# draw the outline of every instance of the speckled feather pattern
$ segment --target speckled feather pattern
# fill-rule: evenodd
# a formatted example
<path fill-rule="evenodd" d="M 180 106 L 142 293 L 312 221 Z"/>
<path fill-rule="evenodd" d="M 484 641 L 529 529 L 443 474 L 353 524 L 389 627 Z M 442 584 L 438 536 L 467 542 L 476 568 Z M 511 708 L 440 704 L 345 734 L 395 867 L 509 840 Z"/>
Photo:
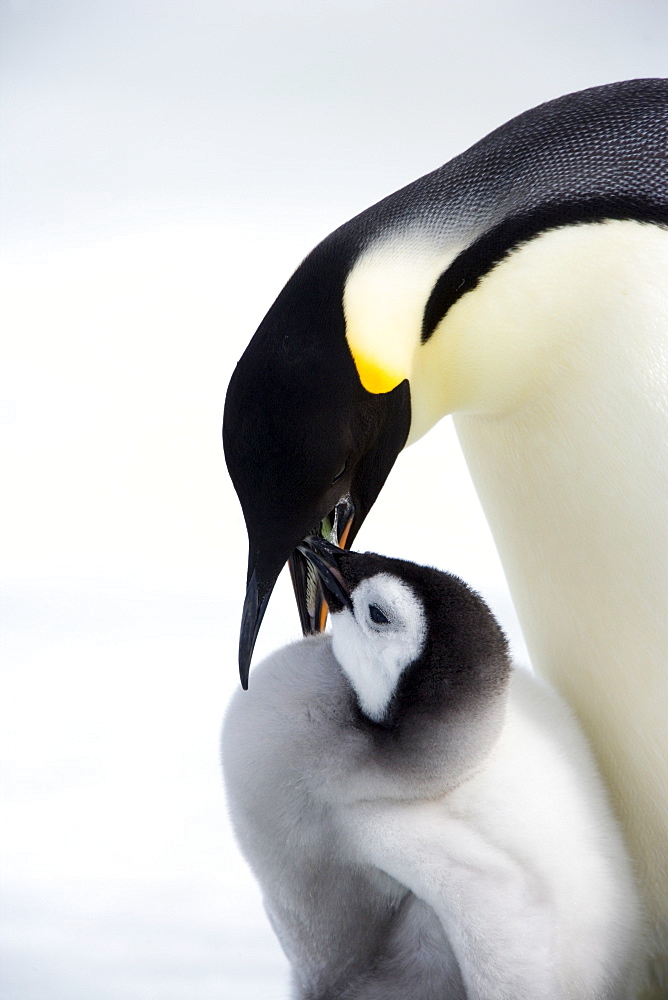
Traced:
<path fill-rule="evenodd" d="M 524 213 L 553 202 L 599 198 L 649 202 L 668 210 L 665 169 L 668 144 L 668 80 L 648 79 L 608 85 L 565 96 L 525 112 L 494 131 L 458 157 L 374 205 L 337 231 L 341 235 L 360 229 L 371 242 L 398 228 L 414 226 L 431 231 L 436 238 L 453 239 L 465 235 L 468 243 L 508 217 Z"/>

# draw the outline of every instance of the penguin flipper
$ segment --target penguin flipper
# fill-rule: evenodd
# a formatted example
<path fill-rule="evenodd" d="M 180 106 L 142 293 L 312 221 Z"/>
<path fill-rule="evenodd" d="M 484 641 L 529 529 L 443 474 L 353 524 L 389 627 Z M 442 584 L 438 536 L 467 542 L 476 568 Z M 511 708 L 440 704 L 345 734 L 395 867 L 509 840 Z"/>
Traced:
<path fill-rule="evenodd" d="M 365 843 L 366 859 L 411 890 L 434 911 L 455 954 L 469 1000 L 487 1000 L 491 996 L 519 1000 L 546 1000 L 560 994 L 549 951 L 552 919 L 547 899 L 532 884 L 526 870 L 507 852 L 487 840 L 468 823 L 448 816 L 441 802 L 429 801 L 418 804 L 366 805 L 356 818 L 358 843 Z M 361 838 L 359 825 L 367 828 Z"/>

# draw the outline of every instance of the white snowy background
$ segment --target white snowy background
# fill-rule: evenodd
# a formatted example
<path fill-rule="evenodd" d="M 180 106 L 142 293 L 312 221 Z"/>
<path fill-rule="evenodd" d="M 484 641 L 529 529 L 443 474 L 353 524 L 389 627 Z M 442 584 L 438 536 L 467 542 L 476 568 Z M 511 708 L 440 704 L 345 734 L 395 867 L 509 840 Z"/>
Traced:
<path fill-rule="evenodd" d="M 563 0 L 561 4 L 503 0 L 0 0 L 2 213 L 0 516 L 1 546 L 2 957 L 1 1000 L 280 1000 L 288 994 L 287 966 L 262 913 L 260 896 L 232 838 L 217 760 L 221 718 L 237 682 L 236 654 L 246 558 L 244 524 L 223 461 L 220 432 L 225 390 L 234 364 L 264 313 L 299 261 L 332 228 L 387 193 L 434 168 L 515 114 L 551 97 L 603 82 L 668 73 L 668 7 L 663 0 Z M 522 659 L 525 652 L 498 561 L 447 420 L 400 459 L 359 539 L 359 546 L 438 564 L 462 575 L 489 598 Z M 281 579 L 261 632 L 256 657 L 299 635 L 289 584 Z"/>

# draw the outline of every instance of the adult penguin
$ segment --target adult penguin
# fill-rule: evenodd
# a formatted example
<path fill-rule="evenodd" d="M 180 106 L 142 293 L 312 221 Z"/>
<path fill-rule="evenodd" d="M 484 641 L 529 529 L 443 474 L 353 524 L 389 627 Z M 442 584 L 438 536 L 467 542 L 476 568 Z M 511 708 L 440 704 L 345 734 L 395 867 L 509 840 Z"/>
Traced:
<path fill-rule="evenodd" d="M 668 282 L 668 80 L 638 80 L 595 88 L 554 100 L 514 119 L 449 163 L 378 203 L 330 235 L 302 263 L 267 314 L 232 375 L 225 406 L 224 439 L 227 464 L 243 508 L 249 536 L 249 564 L 240 643 L 241 684 L 246 684 L 254 640 L 277 574 L 289 559 L 304 631 L 318 631 L 324 618 L 319 592 L 296 546 L 313 530 L 349 546 L 381 489 L 398 452 L 450 412 L 500 554 L 532 660 L 571 703 L 592 741 L 635 858 L 650 917 L 658 996 L 668 988 L 668 796 L 666 792 L 668 593 Z"/>

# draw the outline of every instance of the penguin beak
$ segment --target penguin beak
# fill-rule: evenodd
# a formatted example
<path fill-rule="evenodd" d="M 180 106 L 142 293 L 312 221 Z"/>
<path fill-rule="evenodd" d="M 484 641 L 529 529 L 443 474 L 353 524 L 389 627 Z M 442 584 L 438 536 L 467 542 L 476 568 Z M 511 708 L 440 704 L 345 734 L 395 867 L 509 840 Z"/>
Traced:
<path fill-rule="evenodd" d="M 328 608 L 323 586 L 326 582 L 313 557 L 314 552 L 318 553 L 311 543 L 324 539 L 329 549 L 345 548 L 350 537 L 355 510 L 350 494 L 342 497 L 329 515 L 322 520 L 318 534 L 310 535 L 297 547 L 289 558 L 288 563 L 298 609 L 303 635 L 311 635 L 323 631 L 327 620 Z"/>
<path fill-rule="evenodd" d="M 274 574 L 269 583 L 264 583 L 259 580 L 257 568 L 253 568 L 248 580 L 242 615 L 239 646 L 239 667 L 242 689 L 247 690 L 250 664 L 260 626 L 279 571 Z"/>
<path fill-rule="evenodd" d="M 243 607 L 239 646 L 239 669 L 242 688 L 247 691 L 250 665 L 259 629 L 277 578 L 286 556 L 270 557 L 270 564 L 265 564 L 255 547 L 251 546 L 246 594 Z M 288 562 L 296 598 L 303 634 L 314 634 L 323 630 L 327 619 L 328 607 L 323 589 L 322 576 L 305 550 L 305 544 L 297 546 L 289 557 Z M 337 552 L 344 547 L 350 538 L 355 509 L 352 499 L 348 494 L 341 498 L 329 515 L 322 520 L 317 534 L 310 535 Z M 338 591 L 332 590 L 335 600 Z"/>
<path fill-rule="evenodd" d="M 345 609 L 352 610 L 352 604 L 348 587 L 336 562 L 336 555 L 342 550 L 319 536 L 308 536 L 298 548 L 300 552 L 317 573 L 322 587 L 326 593 L 333 610 L 338 611 Z"/>

